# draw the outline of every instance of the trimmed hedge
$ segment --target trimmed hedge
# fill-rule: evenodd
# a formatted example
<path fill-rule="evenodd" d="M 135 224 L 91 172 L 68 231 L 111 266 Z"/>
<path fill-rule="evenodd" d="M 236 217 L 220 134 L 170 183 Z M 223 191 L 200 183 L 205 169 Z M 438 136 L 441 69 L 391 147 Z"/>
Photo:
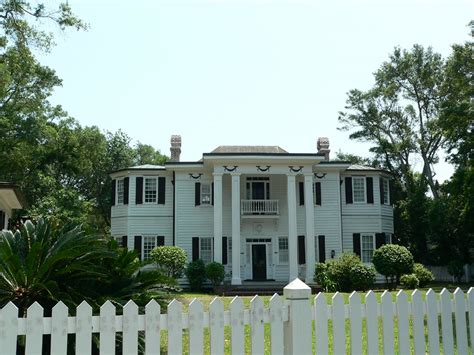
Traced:
<path fill-rule="evenodd" d="M 373 257 L 372 261 L 378 273 L 384 275 L 390 288 L 394 289 L 400 281 L 400 277 L 405 274 L 411 274 L 413 271 L 414 261 L 413 256 L 407 248 L 396 244 L 387 244 L 374 251 Z"/>

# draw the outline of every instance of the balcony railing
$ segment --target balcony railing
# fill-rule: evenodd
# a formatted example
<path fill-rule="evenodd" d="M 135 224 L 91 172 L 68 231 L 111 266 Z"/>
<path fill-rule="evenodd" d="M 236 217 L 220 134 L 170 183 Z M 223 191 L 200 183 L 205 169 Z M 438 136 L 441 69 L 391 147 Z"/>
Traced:
<path fill-rule="evenodd" d="M 241 200 L 241 215 L 279 215 L 279 200 Z"/>

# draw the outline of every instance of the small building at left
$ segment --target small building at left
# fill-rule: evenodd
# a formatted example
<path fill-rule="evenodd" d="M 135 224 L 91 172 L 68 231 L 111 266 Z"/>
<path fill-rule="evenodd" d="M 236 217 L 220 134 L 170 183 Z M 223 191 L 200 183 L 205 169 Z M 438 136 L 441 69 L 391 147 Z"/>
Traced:
<path fill-rule="evenodd" d="M 24 199 L 17 185 L 13 183 L 9 182 L 0 182 L 0 230 L 8 229 L 10 220 L 12 216 L 13 210 L 18 209 L 22 209 L 25 205 Z"/>

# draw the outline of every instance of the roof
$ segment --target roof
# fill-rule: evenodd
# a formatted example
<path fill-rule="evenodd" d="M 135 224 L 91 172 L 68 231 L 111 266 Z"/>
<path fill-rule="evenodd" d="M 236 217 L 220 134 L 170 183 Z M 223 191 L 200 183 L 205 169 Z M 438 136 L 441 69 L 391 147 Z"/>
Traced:
<path fill-rule="evenodd" d="M 378 169 L 373 167 L 360 165 L 358 164 L 352 164 L 346 169 L 349 170 L 358 170 L 356 171 L 364 170 L 379 171 L 382 169 Z"/>
<path fill-rule="evenodd" d="M 166 169 L 165 166 L 160 165 L 144 164 L 145 165 L 140 165 L 136 166 L 128 167 L 120 169 L 110 172 L 110 174 L 131 170 L 164 170 Z"/>
<path fill-rule="evenodd" d="M 0 182 L 0 193 L 6 201 L 10 206 L 10 207 L 14 209 L 18 209 L 25 208 L 27 205 L 26 201 L 24 197 L 16 184 L 9 182 Z"/>
<path fill-rule="evenodd" d="M 288 153 L 287 151 L 278 146 L 219 146 L 210 153 L 233 153 L 237 154 L 244 153 L 269 153 L 273 154 L 284 153 Z"/>

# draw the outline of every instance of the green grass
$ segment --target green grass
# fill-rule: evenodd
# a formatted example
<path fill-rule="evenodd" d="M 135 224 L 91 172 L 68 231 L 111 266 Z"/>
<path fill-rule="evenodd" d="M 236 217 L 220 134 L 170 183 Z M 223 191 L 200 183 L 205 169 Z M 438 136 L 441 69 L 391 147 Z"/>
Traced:
<path fill-rule="evenodd" d="M 194 293 L 184 292 L 173 296 L 183 304 L 183 311 L 187 313 L 188 307 L 192 300 L 196 298 L 203 304 L 205 311 L 208 311 L 209 305 L 216 296 L 211 294 L 201 293 Z M 231 340 L 231 331 L 230 326 L 226 326 L 224 330 L 225 342 L 225 354 L 230 354 Z M 434 284 L 429 286 L 438 293 L 445 287 L 452 293 L 458 285 L 446 284 Z M 204 354 L 210 354 L 210 336 L 209 331 L 206 327 L 204 330 Z M 270 328 L 268 324 L 265 325 L 265 353 L 270 354 Z M 250 353 L 251 346 L 250 333 L 250 327 L 246 325 L 245 330 L 246 335 L 245 340 L 245 349 L 246 355 Z M 350 353 L 350 323 L 347 319 L 345 322 L 346 342 L 346 353 Z M 382 320 L 379 319 L 378 328 L 379 350 L 381 354 L 383 350 Z M 188 333 L 186 329 L 183 333 L 183 353 L 188 355 L 189 341 Z M 332 323 L 329 319 L 328 326 L 328 341 L 330 352 L 333 347 L 332 327 Z M 398 326 L 396 317 L 394 317 L 394 340 L 396 354 L 398 347 Z M 363 350 L 365 354 L 367 350 L 367 343 L 365 325 L 365 320 L 363 320 L 362 329 Z M 166 354 L 167 344 L 167 335 L 166 331 L 162 331 L 162 352 Z M 225 310 L 229 310 L 233 297 L 220 297 L 224 304 Z M 246 308 L 250 308 L 251 296 L 241 296 Z M 410 323 L 409 332 L 411 340 L 411 350 L 413 354 L 413 336 L 412 321 L 410 318 Z M 374 290 L 376 297 L 379 303 L 384 290 L 382 290 Z M 271 296 L 261 296 L 265 306 L 268 307 Z M 327 303 L 331 304 L 334 293 L 326 293 Z M 349 302 L 350 293 L 341 293 L 346 304 Z M 405 290 L 409 301 L 411 301 L 411 295 L 414 290 Z M 396 301 L 396 295 L 398 291 L 391 291 L 392 301 Z M 429 288 L 420 289 L 423 299 Z M 459 285 L 465 292 L 469 289 L 469 285 Z M 425 321 L 425 336 L 426 342 L 428 344 L 426 320 Z M 314 326 L 313 329 L 313 351 L 315 351 L 315 345 Z M 440 330 L 440 336 L 441 352 L 443 354 L 441 334 Z M 313 304 L 315 294 L 311 298 Z M 364 297 L 361 297 L 362 302 L 365 302 Z"/>

